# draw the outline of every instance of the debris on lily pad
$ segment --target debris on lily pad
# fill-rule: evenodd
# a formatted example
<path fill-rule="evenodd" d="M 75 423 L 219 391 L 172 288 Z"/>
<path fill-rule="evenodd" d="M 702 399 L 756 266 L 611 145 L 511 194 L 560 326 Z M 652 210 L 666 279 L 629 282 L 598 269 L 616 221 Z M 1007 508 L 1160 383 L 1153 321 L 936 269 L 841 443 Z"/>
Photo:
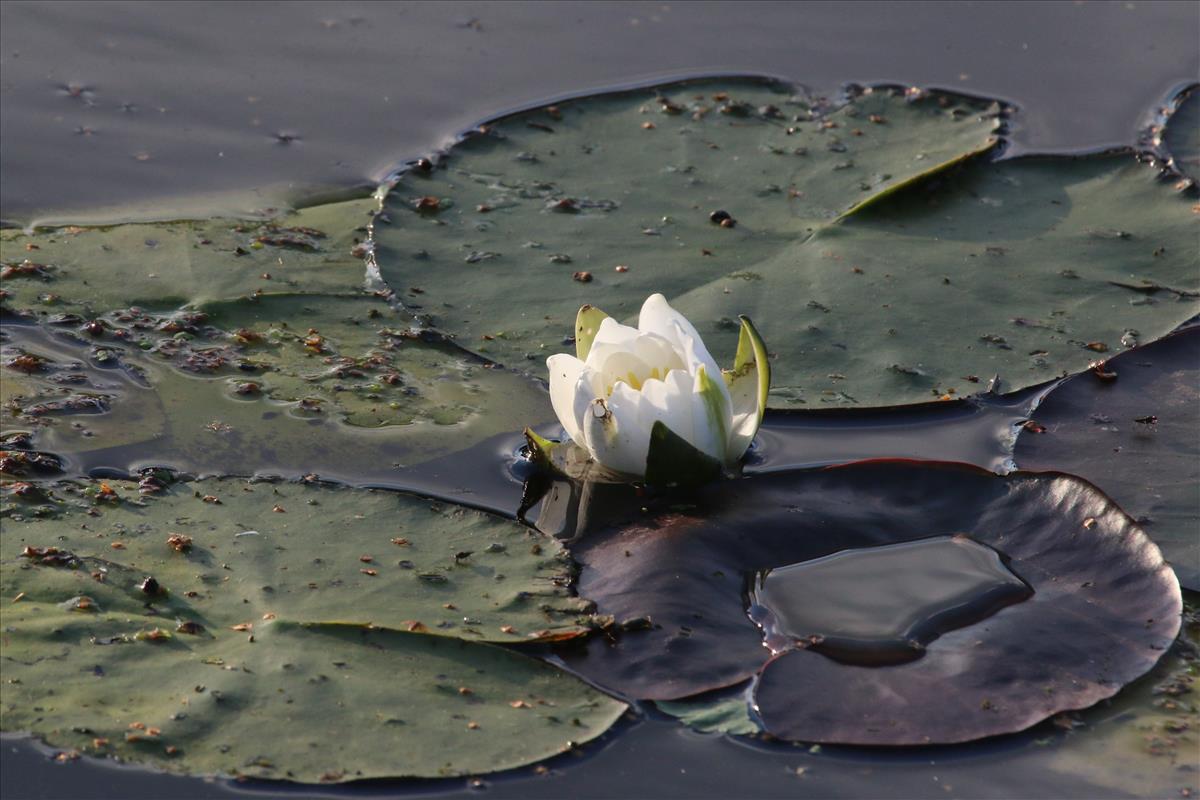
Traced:
<path fill-rule="evenodd" d="M 881 462 L 804 472 L 771 474 L 710 487 L 700 495 L 662 499 L 638 523 L 589 532 L 571 546 L 580 565 L 579 594 L 595 602 L 597 613 L 618 621 L 645 617 L 653 624 L 625 631 L 619 626 L 563 654 L 570 668 L 614 691 L 639 698 L 673 700 L 737 683 L 762 671 L 755 689 L 755 706 L 769 734 L 802 741 L 884 745 L 958 742 L 1022 730 L 1059 712 L 1090 707 L 1152 668 L 1178 632 L 1181 601 L 1178 583 L 1153 542 L 1120 509 L 1087 483 L 1061 474 L 1002 476 L 950 465 Z M 858 654 L 839 643 L 846 630 L 776 626 L 774 638 L 756 624 L 746 599 L 748 587 L 764 574 L 842 554 L 868 554 L 912 543 L 934 544 L 939 539 L 1000 557 L 992 568 L 1029 591 L 997 596 L 983 583 L 978 618 L 956 619 L 937 609 L 961 604 L 952 597 L 932 599 L 934 630 L 900 627 L 901 638 L 868 639 Z M 863 588 L 843 580 L 847 597 L 826 599 L 832 608 L 855 607 Z M 896 597 L 914 590 L 903 583 L 909 573 L 888 566 L 882 574 L 897 582 Z M 884 585 L 877 574 L 863 572 L 863 585 Z"/>

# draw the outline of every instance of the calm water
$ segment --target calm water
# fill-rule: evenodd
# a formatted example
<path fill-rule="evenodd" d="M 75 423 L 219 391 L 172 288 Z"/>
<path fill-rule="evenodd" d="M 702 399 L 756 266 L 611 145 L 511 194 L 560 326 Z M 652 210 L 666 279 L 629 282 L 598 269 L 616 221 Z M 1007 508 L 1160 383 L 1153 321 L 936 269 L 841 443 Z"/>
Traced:
<path fill-rule="evenodd" d="M 113 218 L 260 208 L 315 193 L 375 182 L 399 161 L 424 154 L 484 117 L 569 93 L 702 71 L 746 71 L 783 76 L 823 93 L 849 82 L 883 81 L 948 88 L 1011 100 L 1020 106 L 1015 135 L 1017 148 L 1037 150 L 1096 148 L 1131 142 L 1148 115 L 1174 87 L 1197 77 L 1200 6 L 1189 2 L 903 3 L 698 3 L 654 2 L 276 3 L 5 2 L 0 11 L 0 141 L 0 217 L 12 221 Z"/>
<path fill-rule="evenodd" d="M 6 3 L 0 7 L 0 217 L 10 222 L 123 219 L 246 211 L 370 185 L 401 161 L 431 151 L 483 117 L 570 93 L 697 72 L 744 71 L 777 75 L 832 92 L 846 81 L 883 81 L 951 88 L 1014 101 L 1015 149 L 1041 151 L 1092 149 L 1131 142 L 1164 98 L 1200 73 L 1200 5 L 1192 3 L 806 3 L 301 3 Z M 1173 794 L 1190 779 L 1160 761 L 1150 772 L 1106 770 L 1100 745 L 1127 712 L 1118 704 L 1088 711 L 1089 732 L 1068 734 L 1046 725 L 1032 732 L 970 747 L 891 751 L 827 748 L 824 752 L 700 735 L 652 713 L 575 755 L 555 759 L 546 778 L 524 771 L 490 779 L 482 796 L 503 797 L 794 797 L 1118 797 Z M 0 792 L 6 798 L 183 797 L 395 795 L 481 796 L 462 781 L 382 784 L 341 789 L 234 785 L 171 777 L 89 760 L 58 766 L 29 741 L 4 737 Z M 763 458 L 789 459 L 783 434 L 764 438 Z M 111 454 L 114 468 L 134 466 L 128 454 Z M 1149 695 L 1150 677 L 1132 691 Z"/>

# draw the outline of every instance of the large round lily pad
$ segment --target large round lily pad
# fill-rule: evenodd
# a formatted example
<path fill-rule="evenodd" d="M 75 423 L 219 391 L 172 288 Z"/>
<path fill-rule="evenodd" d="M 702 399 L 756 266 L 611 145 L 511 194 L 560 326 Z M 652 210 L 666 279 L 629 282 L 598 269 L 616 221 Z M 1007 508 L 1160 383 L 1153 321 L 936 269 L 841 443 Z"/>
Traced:
<path fill-rule="evenodd" d="M 61 748 L 184 772 L 292 780 L 313 783 L 388 777 L 443 777 L 501 770 L 539 761 L 602 734 L 626 708 L 570 676 L 532 658 L 489 645 L 381 629 L 286 622 L 281 619 L 257 623 L 253 633 L 220 630 L 196 636 L 175 633 L 170 639 L 150 639 L 147 631 L 174 629 L 170 621 L 130 617 L 129 613 L 82 612 L 25 600 L 6 611 L 2 702 L 5 730 L 30 732 Z"/>
<path fill-rule="evenodd" d="M 246 775 L 316 782 L 391 776 L 440 777 L 498 770 L 538 761 L 601 734 L 626 708 L 584 683 L 532 658 L 485 643 L 569 638 L 585 631 L 584 603 L 566 593 L 569 563 L 557 542 L 512 522 L 390 493 L 232 480 L 169 484 L 147 479 L 141 486 L 124 482 L 9 484 L 4 489 L 0 589 L 5 597 L 2 706 L 5 731 L 28 731 L 58 746 L 195 773 Z"/>
<path fill-rule="evenodd" d="M 670 498 L 650 507 L 640 523 L 587 534 L 571 548 L 581 567 L 577 590 L 618 622 L 609 638 L 598 637 L 566 655 L 568 665 L 599 684 L 637 698 L 674 699 L 736 683 L 758 672 L 771 657 L 760 628 L 748 617 L 746 591 L 759 573 L 840 553 L 960 534 L 1002 553 L 1010 571 L 1034 591 L 978 621 L 923 639 L 912 660 L 891 659 L 891 666 L 863 666 L 821 646 L 839 631 L 814 629 L 811 642 L 800 634 L 781 647 L 759 680 L 755 702 L 768 731 L 786 739 L 887 745 L 961 741 L 1022 729 L 1060 711 L 1093 705 L 1151 668 L 1178 631 L 1181 602 L 1178 584 L 1154 543 L 1120 509 L 1089 484 L 1069 476 L 1016 474 L 1003 478 L 967 468 L 884 461 L 811 472 L 775 474 L 728 482 L 692 498 Z M 846 598 L 828 597 L 832 606 L 854 602 L 866 584 L 845 586 Z"/>
<path fill-rule="evenodd" d="M 1117 355 L 1099 368 L 1072 377 L 1053 390 L 1035 413 L 1036 424 L 1023 429 L 1017 440 L 1014 456 L 1019 467 L 1035 470 L 1059 470 L 1087 478 L 1120 504 L 1160 546 L 1186 588 L 1200 590 L 1200 439 L 1200 328 L 1193 327 Z"/>
<path fill-rule="evenodd" d="M 562 351 L 576 308 L 590 302 L 620 317 L 632 316 L 646 295 L 660 291 L 694 323 L 713 351 L 733 349 L 739 313 L 754 317 L 773 356 L 772 405 L 835 404 L 888 405 L 972 392 L 973 382 L 999 372 L 1017 389 L 1083 369 L 1099 350 L 1116 351 L 1127 328 L 1158 336 L 1196 311 L 1197 268 L 1191 203 L 1130 152 L 1092 158 L 1030 158 L 994 163 L 983 158 L 997 135 L 995 111 L 959 98 L 930 94 L 911 101 L 883 89 L 857 96 L 838 109 L 810 108 L 773 86 L 734 81 L 685 85 L 583 99 L 508 117 L 452 147 L 443 163 L 403 174 L 384 202 L 389 220 L 377 220 L 373 233 L 380 273 L 410 309 L 463 346 L 512 366 Z M 1154 299 L 1140 292 L 1145 280 L 1171 289 Z"/>
<path fill-rule="evenodd" d="M 4 597 L 25 593 L 29 600 L 53 604 L 76 594 L 93 596 L 104 609 L 142 610 L 146 600 L 134 584 L 151 575 L 168 593 L 150 599 L 161 615 L 223 628 L 271 614 L 307 622 L 367 623 L 482 641 L 518 642 L 541 638 L 568 638 L 586 631 L 586 603 L 568 594 L 570 562 L 558 542 L 516 523 L 395 493 L 228 479 L 172 484 L 139 497 L 139 485 L 123 481 L 10 485 L 4 489 Z M 18 556 L 24 547 L 57 547 L 71 554 L 66 566 L 81 558 L 84 569 L 50 569 L 33 557 L 36 568 L 22 570 Z M 96 584 L 88 575 L 117 570 L 123 577 Z M 180 552 L 168 542 L 175 535 L 190 539 Z M 157 489 L 149 480 L 141 489 Z"/>

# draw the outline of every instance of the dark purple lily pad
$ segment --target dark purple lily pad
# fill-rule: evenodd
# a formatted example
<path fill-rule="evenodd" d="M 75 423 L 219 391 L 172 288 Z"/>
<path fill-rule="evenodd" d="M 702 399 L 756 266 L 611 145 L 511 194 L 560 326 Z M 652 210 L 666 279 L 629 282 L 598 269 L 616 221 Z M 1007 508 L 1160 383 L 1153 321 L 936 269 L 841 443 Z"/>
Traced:
<path fill-rule="evenodd" d="M 1110 358 L 1101 369 L 1075 375 L 1053 390 L 1034 415 L 1037 423 L 1021 433 L 1015 447 L 1015 462 L 1023 469 L 1064 471 L 1087 478 L 1120 504 L 1160 546 L 1186 589 L 1200 590 L 1200 434 L 1200 328 L 1192 327 Z"/>
<path fill-rule="evenodd" d="M 610 632 L 563 654 L 569 667 L 615 692 L 642 699 L 675 699 L 735 683 L 762 671 L 756 697 L 759 712 L 770 734 L 795 740 L 871 744 L 910 744 L 963 741 L 1025 728 L 1056 713 L 1090 706 L 1151 669 L 1178 632 L 1181 598 L 1178 582 L 1157 547 L 1133 521 L 1092 485 L 1068 475 L 1017 473 L 1004 478 L 971 468 L 932 463 L 880 461 L 814 471 L 779 473 L 717 484 L 683 501 L 678 497 L 653 500 L 637 523 L 584 534 L 570 549 L 581 566 L 578 591 L 616 621 Z M 763 572 L 853 549 L 875 548 L 958 534 L 1001 553 L 1008 568 L 1034 591 L 981 620 L 922 642 L 919 658 L 899 665 L 866 667 L 836 661 L 800 639 L 775 659 L 746 611 L 749 580 Z"/>

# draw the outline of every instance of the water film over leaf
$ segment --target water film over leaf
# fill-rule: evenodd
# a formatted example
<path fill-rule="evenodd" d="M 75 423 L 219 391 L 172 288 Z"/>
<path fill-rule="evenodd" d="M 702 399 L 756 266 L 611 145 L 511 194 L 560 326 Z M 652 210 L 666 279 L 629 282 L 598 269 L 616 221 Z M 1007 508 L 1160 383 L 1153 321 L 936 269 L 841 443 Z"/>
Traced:
<path fill-rule="evenodd" d="M 899 462 L 855 465 L 812 472 L 780 473 L 731 482 L 696 496 L 662 499 L 637 523 L 586 533 L 571 549 L 581 568 L 578 591 L 615 620 L 614 636 L 596 638 L 565 654 L 568 666 L 602 685 L 634 697 L 673 700 L 742 681 L 760 671 L 772 654 L 747 609 L 747 588 L 761 572 L 848 552 L 959 535 L 1002 554 L 1007 568 L 1033 591 L 977 620 L 924 637 L 906 658 L 896 658 L 886 641 L 869 653 L 885 666 L 864 666 L 857 654 L 824 647 L 844 635 L 838 630 L 794 631 L 790 642 L 771 641 L 779 655 L 766 666 L 756 690 L 756 705 L 768 732 L 788 739 L 865 744 L 910 744 L 963 741 L 1023 729 L 1060 711 L 1088 707 L 1152 668 L 1179 628 L 1179 586 L 1155 545 L 1119 508 L 1088 484 L 1068 476 L 1017 474 L 1004 478 L 965 468 Z M 883 584 L 864 573 L 862 585 L 843 581 L 844 596 L 826 598 L 830 612 L 853 605 L 868 587 Z M 935 564 L 911 571 L 936 584 L 942 579 L 921 572 Z M 892 571 L 903 582 L 910 571 Z"/>
<path fill-rule="evenodd" d="M 377 202 L 366 198 L 302 209 L 288 216 L 269 220 L 215 220 L 128 224 L 103 227 L 74 226 L 27 232 L 13 229 L 0 231 L 0 260 L 4 269 L 6 300 L 13 308 L 28 309 L 42 319 L 69 312 L 90 317 L 135 305 L 156 312 L 257 295 L 358 293 L 364 284 L 364 255 L 353 250 L 366 239 L 366 229 Z"/>
<path fill-rule="evenodd" d="M 1200 492 L 1200 441 L 1200 328 L 1192 327 L 1120 354 L 1092 370 L 1072 377 L 1053 390 L 1034 414 L 1034 423 L 1024 428 L 1017 439 L 1014 457 L 1019 467 L 1034 470 L 1059 470 L 1080 476 L 1095 484 L 1135 518 L 1161 548 L 1186 588 L 1200 590 Z"/>

